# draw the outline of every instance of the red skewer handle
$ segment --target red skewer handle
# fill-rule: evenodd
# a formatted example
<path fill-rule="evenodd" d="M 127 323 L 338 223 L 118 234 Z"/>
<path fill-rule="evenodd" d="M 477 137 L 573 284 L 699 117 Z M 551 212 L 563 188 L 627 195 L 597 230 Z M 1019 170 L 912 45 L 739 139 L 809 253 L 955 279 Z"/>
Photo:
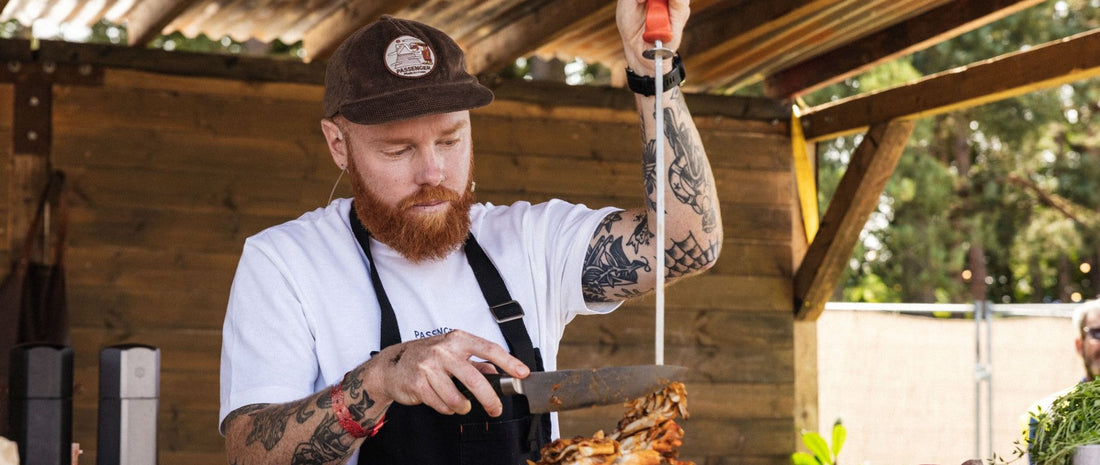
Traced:
<path fill-rule="evenodd" d="M 672 40 L 672 35 L 668 0 L 647 0 L 646 5 L 646 25 L 643 37 L 647 42 L 656 43 L 656 41 L 667 42 Z"/>

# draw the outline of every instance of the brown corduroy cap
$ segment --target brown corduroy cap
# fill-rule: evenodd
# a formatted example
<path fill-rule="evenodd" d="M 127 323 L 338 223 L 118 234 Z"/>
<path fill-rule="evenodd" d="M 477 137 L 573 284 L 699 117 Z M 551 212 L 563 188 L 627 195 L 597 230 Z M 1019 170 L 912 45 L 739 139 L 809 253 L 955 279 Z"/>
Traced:
<path fill-rule="evenodd" d="M 324 117 L 329 118 L 339 113 L 350 121 L 360 124 L 379 124 L 428 115 L 473 109 L 487 105 L 493 100 L 493 93 L 466 71 L 464 53 L 454 40 L 439 30 L 418 22 L 395 18 L 387 15 L 353 33 L 338 48 L 327 63 L 323 107 Z"/>

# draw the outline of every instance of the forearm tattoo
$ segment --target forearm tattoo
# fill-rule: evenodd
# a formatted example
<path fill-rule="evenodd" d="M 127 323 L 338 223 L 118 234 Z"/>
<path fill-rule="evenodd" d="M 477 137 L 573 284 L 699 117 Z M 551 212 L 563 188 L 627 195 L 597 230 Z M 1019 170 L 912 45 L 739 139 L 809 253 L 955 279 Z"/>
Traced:
<path fill-rule="evenodd" d="M 691 207 L 702 219 L 702 230 L 709 233 L 715 229 L 717 213 L 708 194 L 713 190 L 708 177 L 709 165 L 706 159 L 696 152 L 700 147 L 685 140 L 689 132 L 683 121 L 677 118 L 677 113 L 667 107 L 664 111 L 666 122 L 666 134 L 675 155 L 668 171 L 668 184 L 677 200 Z"/>
<path fill-rule="evenodd" d="M 305 401 L 299 401 L 276 406 L 269 406 L 263 410 L 253 414 L 253 427 L 246 439 L 246 446 L 260 441 L 266 450 L 271 451 L 282 439 L 285 432 L 287 423 L 292 415 L 299 424 L 304 423 L 313 415 L 314 411 L 309 408 L 309 403 Z"/>
<path fill-rule="evenodd" d="M 350 373 L 342 382 L 341 389 L 350 398 L 345 403 L 353 419 L 357 421 L 365 417 L 367 412 L 376 403 L 367 394 L 360 379 L 359 372 L 363 370 L 361 366 Z M 377 422 L 377 418 L 367 426 L 372 426 Z M 405 350 L 403 347 L 401 353 Z"/>
<path fill-rule="evenodd" d="M 351 437 L 345 434 L 334 415 L 328 413 L 322 419 L 314 433 L 308 441 L 298 444 L 291 462 L 292 465 L 318 465 L 328 463 L 334 459 L 346 456 L 349 452 L 353 441 Z M 317 405 L 321 404 L 320 398 Z M 327 397 L 322 395 L 321 399 Z"/>
<path fill-rule="evenodd" d="M 302 425 L 314 419 L 315 414 L 320 413 L 315 420 L 319 422 L 308 439 L 294 446 L 293 456 L 290 463 L 296 465 L 318 465 L 345 458 L 351 453 L 351 447 L 355 439 L 345 432 L 333 412 L 330 392 L 326 389 L 315 395 L 303 400 L 280 405 L 259 404 L 243 407 L 231 413 L 225 420 L 226 424 L 241 416 L 251 416 L 252 427 L 245 441 L 247 447 L 259 441 L 269 453 L 284 439 L 289 421 Z M 359 421 L 366 417 L 367 412 L 375 403 L 363 388 L 358 371 L 354 371 L 341 383 L 341 388 L 348 397 L 347 407 L 353 419 Z M 373 426 L 379 418 L 372 418 L 368 426 Z"/>
<path fill-rule="evenodd" d="M 668 242 L 672 244 L 665 251 L 667 277 L 683 276 L 704 269 L 716 260 L 721 240 L 696 233 L 712 233 L 718 229 L 718 212 L 714 200 L 714 187 L 705 153 L 694 135 L 682 94 L 676 89 L 668 98 L 669 105 L 662 110 L 666 121 L 664 134 L 672 151 L 667 172 L 667 187 L 673 196 L 672 205 L 666 202 L 666 212 L 694 212 L 699 222 L 695 230 L 688 230 L 683 238 L 669 237 Z M 632 233 L 624 240 L 622 227 L 612 228 L 616 224 L 625 221 L 621 212 L 608 215 L 598 227 L 587 252 L 582 284 L 586 300 L 593 302 L 620 300 L 642 295 L 637 286 L 639 279 L 639 270 L 652 271 L 649 261 L 642 253 L 652 245 L 654 234 L 645 215 L 634 215 Z M 645 199 L 648 212 L 656 212 L 656 143 L 664 143 L 647 131 L 643 123 L 643 149 L 642 158 Z M 656 244 L 662 249 L 666 244 Z"/>

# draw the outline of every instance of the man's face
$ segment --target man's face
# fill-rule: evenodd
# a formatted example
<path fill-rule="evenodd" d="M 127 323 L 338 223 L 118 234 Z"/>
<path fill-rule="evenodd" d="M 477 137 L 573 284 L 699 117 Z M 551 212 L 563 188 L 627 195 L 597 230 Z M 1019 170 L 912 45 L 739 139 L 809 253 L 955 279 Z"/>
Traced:
<path fill-rule="evenodd" d="M 470 187 L 472 164 L 470 120 L 468 110 L 370 126 L 346 124 L 347 159 L 357 215 L 375 238 L 393 248 L 413 262 L 442 258 L 463 243 L 469 231 L 469 210 L 474 200 Z"/>
<path fill-rule="evenodd" d="M 1082 334 L 1076 342 L 1077 349 L 1081 355 L 1086 371 L 1086 375 L 1088 380 L 1100 379 L 1100 339 L 1094 338 L 1087 334 Z M 1086 315 L 1082 326 L 1090 328 L 1095 328 L 1100 327 L 1100 308 L 1090 310 Z"/>

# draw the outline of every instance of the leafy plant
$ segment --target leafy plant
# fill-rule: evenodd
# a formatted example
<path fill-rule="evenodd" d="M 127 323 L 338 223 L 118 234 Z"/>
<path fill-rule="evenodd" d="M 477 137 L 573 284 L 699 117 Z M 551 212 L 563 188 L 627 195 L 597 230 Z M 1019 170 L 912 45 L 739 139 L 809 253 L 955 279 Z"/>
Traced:
<path fill-rule="evenodd" d="M 1078 384 L 1072 391 L 1056 398 L 1048 412 L 1040 412 L 1033 416 L 1036 422 L 1034 437 L 1028 440 L 1027 452 L 1034 463 L 1041 465 L 1071 465 L 1076 446 L 1100 444 L 1100 380 Z"/>
<path fill-rule="evenodd" d="M 832 435 L 832 448 L 830 449 L 829 445 L 819 433 L 811 431 L 802 431 L 801 438 L 806 447 L 813 453 L 797 452 L 792 454 L 791 460 L 794 465 L 837 465 L 837 457 L 846 439 L 846 429 L 842 424 L 841 420 L 837 419 L 833 426 Z"/>

